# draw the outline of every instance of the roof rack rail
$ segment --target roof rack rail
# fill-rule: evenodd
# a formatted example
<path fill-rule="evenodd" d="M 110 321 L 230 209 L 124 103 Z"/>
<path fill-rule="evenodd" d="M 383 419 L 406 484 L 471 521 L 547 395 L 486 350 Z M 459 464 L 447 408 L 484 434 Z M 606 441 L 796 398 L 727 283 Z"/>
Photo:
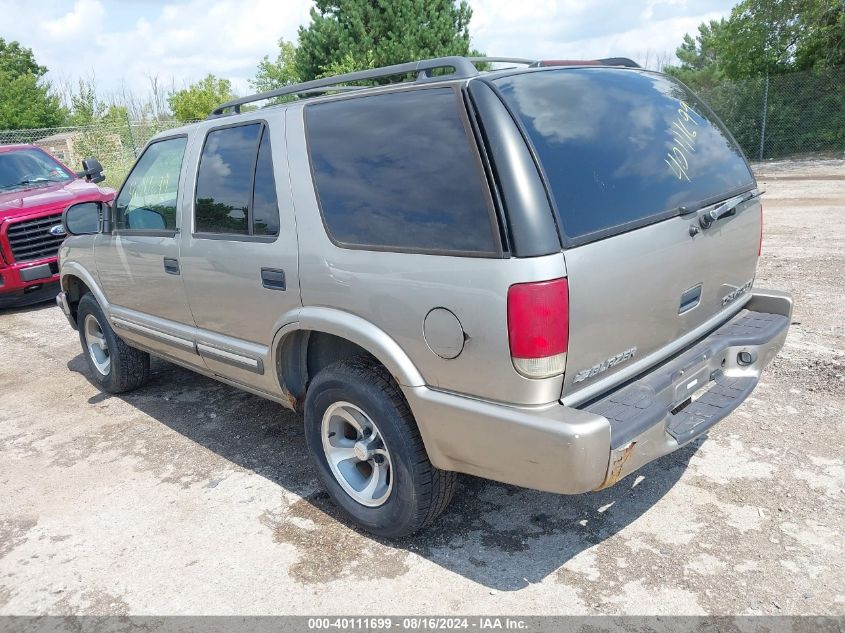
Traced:
<path fill-rule="evenodd" d="M 338 84 L 382 78 L 399 75 L 417 73 L 414 83 L 441 79 L 432 76 L 431 71 L 444 68 L 453 68 L 454 72 L 447 78 L 469 78 L 479 74 L 471 58 L 452 56 L 398 64 L 379 68 L 360 71 L 294 84 L 269 91 L 235 99 L 225 103 L 214 109 L 209 118 L 221 116 L 229 109 L 238 114 L 242 105 L 288 95 L 312 93 L 343 89 Z M 476 58 L 483 61 L 489 58 Z M 362 88 L 353 86 L 348 88 Z"/>
<path fill-rule="evenodd" d="M 441 76 L 432 76 L 432 71 L 445 68 L 454 68 L 454 73 L 442 77 L 452 79 L 470 78 L 480 74 L 474 64 L 485 63 L 507 63 L 522 64 L 534 67 L 549 65 L 567 65 L 577 63 L 598 63 L 604 65 L 624 66 L 639 68 L 638 64 L 627 58 L 618 57 L 595 60 L 556 60 L 546 61 L 522 58 L 502 57 L 471 57 L 449 56 L 399 64 L 338 75 L 295 84 L 264 92 L 235 99 L 220 105 L 212 111 L 209 118 L 223 116 L 228 109 L 240 114 L 242 105 L 289 95 L 313 94 L 335 91 L 349 91 L 367 88 L 367 86 L 345 86 L 340 84 L 415 73 L 418 77 L 412 83 L 441 80 Z"/>
<path fill-rule="evenodd" d="M 470 57 L 466 59 L 473 63 L 511 63 L 531 65 L 537 62 L 538 60 L 521 58 L 501 57 L 487 57 L 481 56 L 479 57 Z"/>
<path fill-rule="evenodd" d="M 614 57 L 612 58 L 592 59 L 588 60 L 582 59 L 553 59 L 541 60 L 534 62 L 529 66 L 533 67 L 576 66 L 591 65 L 618 66 L 636 68 L 640 68 L 639 64 L 628 58 L 620 57 Z"/>

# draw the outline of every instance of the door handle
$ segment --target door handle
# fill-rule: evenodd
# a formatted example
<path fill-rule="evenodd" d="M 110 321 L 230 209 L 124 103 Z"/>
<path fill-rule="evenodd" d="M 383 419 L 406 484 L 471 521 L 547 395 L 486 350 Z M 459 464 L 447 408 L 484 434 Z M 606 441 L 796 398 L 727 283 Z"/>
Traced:
<path fill-rule="evenodd" d="M 169 274 L 178 275 L 180 274 L 180 269 L 178 260 L 174 258 L 166 258 L 166 256 L 163 260 L 165 272 Z"/>
<path fill-rule="evenodd" d="M 284 270 L 268 268 L 261 268 L 261 276 L 262 286 L 268 289 L 286 291 L 286 282 Z"/>

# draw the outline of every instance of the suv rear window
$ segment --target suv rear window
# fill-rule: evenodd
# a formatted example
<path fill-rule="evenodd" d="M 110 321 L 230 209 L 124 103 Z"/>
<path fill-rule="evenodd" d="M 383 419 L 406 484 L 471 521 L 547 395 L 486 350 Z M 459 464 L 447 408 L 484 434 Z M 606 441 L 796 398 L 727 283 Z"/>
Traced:
<path fill-rule="evenodd" d="M 564 234 L 576 244 L 677 214 L 682 206 L 692 208 L 717 201 L 751 187 L 754 181 L 740 150 L 714 114 L 682 84 L 667 76 L 649 72 L 606 68 L 570 68 L 510 75 L 493 81 L 523 125 L 541 163 L 553 195 Z"/>
<path fill-rule="evenodd" d="M 309 106 L 306 111 L 306 127 L 315 183 L 325 224 L 331 237 L 342 245 L 380 250 L 410 250 L 420 252 L 449 252 L 475 254 L 493 254 L 499 251 L 494 235 L 492 209 L 478 156 L 473 149 L 459 109 L 462 105 L 451 87 L 408 91 L 345 99 Z"/>

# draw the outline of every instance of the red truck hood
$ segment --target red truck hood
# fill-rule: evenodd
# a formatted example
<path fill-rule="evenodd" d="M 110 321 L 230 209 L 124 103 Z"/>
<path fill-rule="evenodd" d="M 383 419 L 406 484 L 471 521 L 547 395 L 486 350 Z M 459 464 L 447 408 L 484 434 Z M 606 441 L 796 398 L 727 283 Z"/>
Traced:
<path fill-rule="evenodd" d="M 81 179 L 77 179 L 64 183 L 60 183 L 9 192 L 0 192 L 0 221 L 19 215 L 48 210 L 63 211 L 66 207 L 75 202 L 96 200 L 109 201 L 114 198 L 115 193 L 112 189 L 101 188 L 97 185 Z"/>

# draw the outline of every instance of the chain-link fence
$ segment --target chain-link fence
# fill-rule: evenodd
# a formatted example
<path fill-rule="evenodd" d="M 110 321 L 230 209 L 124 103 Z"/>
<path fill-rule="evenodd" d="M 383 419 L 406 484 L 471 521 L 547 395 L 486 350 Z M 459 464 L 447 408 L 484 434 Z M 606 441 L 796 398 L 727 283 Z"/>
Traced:
<path fill-rule="evenodd" d="M 821 73 L 798 72 L 738 81 L 723 81 L 713 86 L 696 88 L 696 92 L 707 102 L 734 135 L 750 160 L 759 160 L 811 154 L 842 156 L 845 151 L 845 66 Z"/>
<path fill-rule="evenodd" d="M 115 122 L 105 122 L 84 126 L 15 130 L 0 131 L 0 144 L 31 143 L 44 149 L 74 170 L 82 170 L 81 162 L 83 158 L 96 157 L 104 167 L 106 178 L 104 185 L 115 188 L 119 187 L 140 152 L 152 136 L 160 132 L 182 125 L 179 121 L 167 120 L 148 120 L 134 121 L 127 120 Z"/>

